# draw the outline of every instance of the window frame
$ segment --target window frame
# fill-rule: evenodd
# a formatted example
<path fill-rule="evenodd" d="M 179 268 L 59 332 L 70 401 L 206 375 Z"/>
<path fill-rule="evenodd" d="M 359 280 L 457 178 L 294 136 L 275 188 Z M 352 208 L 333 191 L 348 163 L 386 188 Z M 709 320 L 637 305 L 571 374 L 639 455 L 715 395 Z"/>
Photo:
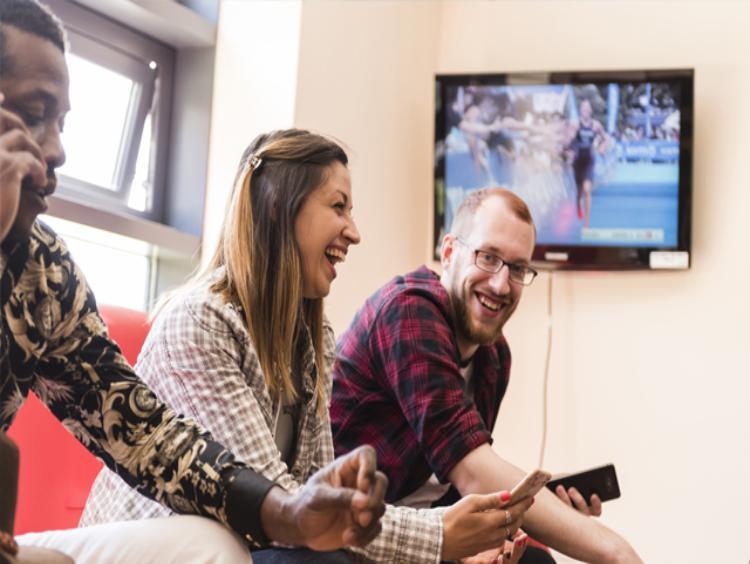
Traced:
<path fill-rule="evenodd" d="M 140 85 L 141 91 L 128 112 L 129 119 L 122 137 L 115 177 L 115 191 L 63 174 L 59 175 L 57 197 L 77 202 L 101 210 L 165 224 L 165 207 L 167 188 L 168 147 L 176 53 L 174 49 L 121 24 L 77 5 L 59 0 L 48 0 L 50 7 L 62 20 L 68 33 L 69 45 L 68 52 L 130 78 Z M 153 106 L 154 110 L 151 131 L 151 139 L 142 141 L 151 143 L 153 150 L 149 164 L 149 176 L 153 183 L 147 209 L 142 211 L 129 207 L 128 202 L 140 144 L 135 142 L 141 138 L 146 119 Z M 148 68 L 151 61 L 156 62 L 156 72 Z"/>
<path fill-rule="evenodd" d="M 159 123 L 152 123 L 151 143 L 159 145 L 160 156 L 152 155 L 150 176 L 154 184 L 150 213 L 141 213 L 127 206 L 124 196 L 115 198 L 112 190 L 101 188 L 102 194 L 96 195 L 97 189 L 74 190 L 69 186 L 48 198 L 48 215 L 150 243 L 153 249 L 149 299 L 183 281 L 198 264 L 201 248 L 201 236 L 204 221 L 210 127 L 219 0 L 166 0 L 157 2 L 138 0 L 43 0 L 61 20 L 69 34 L 91 36 L 120 50 L 139 52 L 143 60 L 157 62 L 161 74 L 169 77 L 157 85 Z M 171 64 L 161 63 L 157 52 L 143 51 L 144 45 L 165 50 L 171 54 Z"/>

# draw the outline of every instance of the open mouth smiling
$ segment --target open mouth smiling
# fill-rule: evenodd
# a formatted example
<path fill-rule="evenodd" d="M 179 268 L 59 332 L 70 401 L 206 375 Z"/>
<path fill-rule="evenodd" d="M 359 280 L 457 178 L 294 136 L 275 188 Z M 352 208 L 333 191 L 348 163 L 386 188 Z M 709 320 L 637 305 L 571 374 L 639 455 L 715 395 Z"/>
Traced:
<path fill-rule="evenodd" d="M 328 247 L 325 251 L 326 257 L 331 264 L 334 265 L 345 260 L 346 255 L 345 251 L 337 247 Z"/>
<path fill-rule="evenodd" d="M 484 295 L 477 292 L 476 295 L 481 305 L 485 308 L 494 313 L 498 312 L 504 304 L 501 302 L 495 301 L 491 299 Z"/>

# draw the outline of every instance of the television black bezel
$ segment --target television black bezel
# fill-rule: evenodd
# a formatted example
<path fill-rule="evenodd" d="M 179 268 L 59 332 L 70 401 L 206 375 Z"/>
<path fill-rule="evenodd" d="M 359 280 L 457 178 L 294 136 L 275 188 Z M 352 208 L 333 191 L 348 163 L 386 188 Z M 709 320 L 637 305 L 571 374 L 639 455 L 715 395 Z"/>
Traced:
<path fill-rule="evenodd" d="M 664 81 L 679 82 L 681 90 L 680 108 L 680 130 L 677 245 L 672 247 L 561 245 L 537 244 L 534 250 L 532 261 L 535 266 L 546 269 L 585 270 L 651 270 L 651 252 L 674 252 L 687 253 L 687 269 L 691 264 L 693 128 L 694 98 L 694 69 L 648 69 L 643 70 L 523 72 L 455 74 L 436 74 L 435 79 L 435 146 L 433 196 L 434 200 L 433 239 L 435 258 L 439 260 L 440 226 L 445 218 L 438 200 L 440 190 L 445 199 L 445 158 L 443 146 L 446 135 L 446 108 L 441 101 L 446 99 L 446 88 L 453 86 L 479 86 L 565 84 L 573 85 Z"/>

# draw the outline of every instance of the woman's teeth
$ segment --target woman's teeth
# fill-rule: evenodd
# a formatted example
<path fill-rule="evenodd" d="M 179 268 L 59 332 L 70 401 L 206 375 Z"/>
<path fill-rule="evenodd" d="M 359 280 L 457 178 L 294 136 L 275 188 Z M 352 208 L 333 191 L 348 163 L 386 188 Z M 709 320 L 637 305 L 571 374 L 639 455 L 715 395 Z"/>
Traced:
<path fill-rule="evenodd" d="M 328 259 L 332 264 L 336 264 L 338 262 L 343 262 L 345 258 L 346 254 L 342 250 L 335 248 L 328 248 L 324 251 Z"/>

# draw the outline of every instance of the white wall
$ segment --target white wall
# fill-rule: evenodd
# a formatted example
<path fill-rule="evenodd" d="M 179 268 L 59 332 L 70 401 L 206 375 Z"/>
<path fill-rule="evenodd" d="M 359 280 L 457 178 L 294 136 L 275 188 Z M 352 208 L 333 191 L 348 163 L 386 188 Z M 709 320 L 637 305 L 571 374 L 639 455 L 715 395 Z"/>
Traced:
<path fill-rule="evenodd" d="M 349 150 L 353 182 L 354 216 L 362 236 L 361 245 L 350 250 L 347 261 L 338 268 L 339 274 L 326 305 L 327 313 L 337 331 L 342 331 L 367 296 L 393 276 L 425 261 L 431 224 L 432 148 L 428 136 L 432 126 L 433 70 L 436 63 L 440 5 L 432 2 L 340 2 L 316 1 L 303 3 L 300 44 L 301 48 L 295 123 L 333 136 L 343 141 Z"/>
<path fill-rule="evenodd" d="M 293 125 L 299 50 L 300 0 L 277 2 L 273 0 L 222 0 L 219 14 L 214 81 L 214 94 L 212 102 L 207 187 L 203 239 L 203 261 L 209 259 L 213 252 L 223 223 L 225 206 L 242 153 L 249 143 L 260 133 Z"/>
<path fill-rule="evenodd" d="M 348 144 L 352 158 L 355 213 L 364 240 L 342 267 L 326 308 L 338 332 L 342 331 L 365 298 L 386 280 L 427 260 L 431 228 L 433 73 L 438 72 L 693 67 L 696 72 L 693 268 L 684 273 L 555 274 L 553 281 L 554 339 L 550 376 L 550 432 L 545 466 L 554 471 L 573 470 L 611 461 L 616 463 L 624 498 L 605 505 L 605 520 L 631 540 L 647 562 L 745 562 L 750 556 L 750 495 L 744 483 L 750 472 L 750 371 L 746 362 L 750 302 L 744 289 L 750 270 L 745 251 L 745 215 L 750 208 L 750 179 L 743 153 L 750 149 L 750 34 L 750 4 L 742 2 L 540 1 L 507 0 L 503 2 L 303 2 L 300 18 L 294 124 L 334 135 Z M 527 468 L 536 465 L 541 434 L 541 390 L 547 325 L 547 274 L 530 288 L 507 330 L 514 354 L 512 382 L 495 435 L 498 452 Z M 228 151 L 236 132 L 229 119 L 245 124 L 248 131 L 287 126 L 288 99 L 284 98 L 278 123 L 269 124 L 276 102 L 265 108 L 240 103 L 246 97 L 255 101 L 257 81 L 231 79 L 243 69 L 239 60 L 231 73 L 221 70 L 225 28 L 239 25 L 241 1 L 224 0 L 220 23 L 214 117 L 224 114 L 212 137 L 211 210 L 207 211 L 207 238 L 220 222 L 223 199 L 215 189 L 230 182 L 241 147 Z M 232 154 L 225 163 L 216 156 L 226 150 Z"/>

